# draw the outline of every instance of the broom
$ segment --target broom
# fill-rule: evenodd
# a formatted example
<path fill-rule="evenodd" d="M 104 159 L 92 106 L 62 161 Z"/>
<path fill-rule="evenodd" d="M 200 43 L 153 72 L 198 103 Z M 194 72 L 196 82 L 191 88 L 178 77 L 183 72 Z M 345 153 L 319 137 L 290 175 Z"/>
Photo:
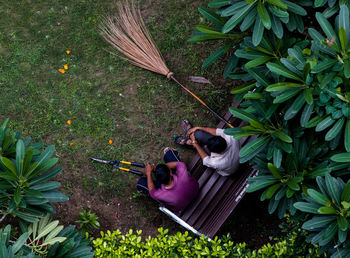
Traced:
<path fill-rule="evenodd" d="M 102 24 L 100 28 L 103 38 L 110 44 L 117 49 L 120 54 L 119 57 L 137 66 L 145 69 L 165 76 L 169 79 L 171 79 L 183 88 L 187 92 L 190 94 L 204 106 L 213 114 L 222 121 L 226 123 L 229 127 L 234 128 L 229 122 L 207 105 L 204 101 L 183 85 L 174 77 L 174 73 L 169 70 L 155 43 L 145 25 L 139 9 L 136 10 L 135 5 L 133 0 L 131 0 L 131 6 L 127 0 L 125 0 L 117 3 L 118 9 L 118 15 L 107 17 Z"/>

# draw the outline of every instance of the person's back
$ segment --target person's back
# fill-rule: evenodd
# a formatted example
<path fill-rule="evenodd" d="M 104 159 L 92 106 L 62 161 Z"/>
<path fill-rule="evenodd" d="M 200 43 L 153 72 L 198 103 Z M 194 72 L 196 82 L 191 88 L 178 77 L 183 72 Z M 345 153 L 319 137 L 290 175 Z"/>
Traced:
<path fill-rule="evenodd" d="M 176 162 L 176 173 L 172 174 L 173 175 L 174 183 L 171 187 L 167 187 L 162 183 L 161 188 L 157 189 L 153 189 L 149 191 L 151 197 L 156 200 L 162 202 L 165 206 L 173 211 L 179 211 L 185 208 L 196 196 L 198 192 L 199 188 L 198 182 L 191 176 L 189 174 L 186 167 L 185 163 L 181 162 Z"/>
<path fill-rule="evenodd" d="M 239 141 L 228 135 L 225 135 L 222 129 L 216 128 L 216 137 L 222 137 L 226 143 L 226 147 L 223 151 L 219 152 L 211 152 L 210 156 L 203 157 L 203 165 L 216 169 L 219 174 L 223 176 L 227 176 L 235 172 L 239 166 L 239 155 L 240 145 Z"/>

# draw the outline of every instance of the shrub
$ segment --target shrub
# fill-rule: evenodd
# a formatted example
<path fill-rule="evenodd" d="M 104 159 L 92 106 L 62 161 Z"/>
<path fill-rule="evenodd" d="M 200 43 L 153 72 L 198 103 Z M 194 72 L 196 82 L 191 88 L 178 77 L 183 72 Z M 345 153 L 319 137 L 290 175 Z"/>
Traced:
<path fill-rule="evenodd" d="M 100 225 L 98 221 L 98 217 L 95 213 L 91 213 L 91 211 L 83 210 L 85 211 L 79 211 L 79 220 L 76 221 L 77 224 L 78 222 L 80 226 L 80 230 L 84 232 L 88 232 L 92 229 L 94 228 L 98 228 Z"/>
<path fill-rule="evenodd" d="M 24 221 L 31 222 L 38 221 L 38 217 L 43 217 L 47 213 L 53 213 L 56 211 L 50 203 L 55 202 L 67 201 L 68 197 L 55 189 L 61 185 L 58 182 L 48 181 L 62 171 L 62 167 L 53 167 L 59 160 L 56 158 L 51 158 L 55 150 L 55 146 L 48 146 L 43 152 L 39 151 L 43 144 L 30 144 L 30 138 L 20 139 L 21 134 L 12 132 L 7 128 L 8 120 L 6 120 L 0 129 L 0 200 L 0 214 L 3 215 L 0 221 L 10 214 L 11 215 L 19 218 Z"/>
<path fill-rule="evenodd" d="M 285 239 L 276 239 L 278 242 L 272 245 L 268 244 L 257 250 L 251 250 L 247 248 L 245 243 L 235 244 L 226 236 L 220 239 L 216 237 L 210 241 L 203 236 L 199 238 L 193 237 L 186 232 L 182 234 L 179 232 L 174 235 L 168 235 L 168 230 L 158 229 L 160 234 L 153 238 L 149 237 L 143 241 L 140 235 L 142 231 L 137 231 L 135 235 L 131 229 L 127 235 L 122 235 L 119 230 L 112 232 L 108 231 L 105 233 L 101 231 L 101 238 L 97 238 L 93 242 L 96 257 L 199 257 L 203 256 L 208 257 L 319 257 L 317 250 L 312 248 L 313 246 L 307 243 L 300 241 L 300 246 L 295 245 L 298 234 L 291 234 Z"/>
<path fill-rule="evenodd" d="M 23 257 L 29 258 L 30 257 L 52 257 L 77 258 L 75 257 L 89 258 L 93 257 L 93 253 L 88 245 L 91 241 L 87 239 L 86 240 L 83 234 L 75 230 L 73 226 L 65 228 L 62 226 L 58 226 L 59 221 L 51 221 L 50 216 L 48 215 L 41 220 L 30 225 L 27 231 L 22 234 L 16 241 L 10 240 L 11 232 L 11 226 L 7 225 L 4 229 L 0 229 L 0 255 L 2 258 Z"/>

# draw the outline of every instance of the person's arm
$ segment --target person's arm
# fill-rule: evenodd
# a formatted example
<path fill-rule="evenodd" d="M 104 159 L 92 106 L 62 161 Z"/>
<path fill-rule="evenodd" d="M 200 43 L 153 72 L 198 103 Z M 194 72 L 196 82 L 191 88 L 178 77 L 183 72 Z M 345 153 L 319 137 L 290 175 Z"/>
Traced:
<path fill-rule="evenodd" d="M 201 130 L 206 132 L 214 136 L 216 136 L 216 128 L 204 127 L 194 127 L 190 129 L 189 129 L 187 133 L 187 137 L 191 137 L 189 136 L 191 135 L 197 130 Z"/>
<path fill-rule="evenodd" d="M 150 191 L 154 189 L 155 189 L 155 185 L 152 179 L 152 178 L 151 174 L 154 168 L 154 164 L 153 166 L 149 164 L 147 164 L 145 168 L 146 176 L 147 176 L 147 180 L 148 190 Z"/>
<path fill-rule="evenodd" d="M 208 157 L 207 153 L 205 152 L 195 139 L 194 134 L 191 134 L 190 137 L 191 141 L 192 139 L 192 144 L 197 151 L 199 155 L 202 160 L 206 157 Z"/>

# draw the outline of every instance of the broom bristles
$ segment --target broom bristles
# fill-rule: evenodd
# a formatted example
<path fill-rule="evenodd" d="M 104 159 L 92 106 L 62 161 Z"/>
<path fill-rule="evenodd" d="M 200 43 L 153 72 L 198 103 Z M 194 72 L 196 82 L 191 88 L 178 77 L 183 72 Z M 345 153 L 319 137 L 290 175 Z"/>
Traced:
<path fill-rule="evenodd" d="M 151 36 L 144 23 L 139 9 L 136 10 L 135 5 L 133 0 L 131 2 L 131 6 L 127 0 L 118 3 L 118 15 L 107 17 L 100 28 L 103 38 L 115 48 L 119 53 L 119 57 L 137 66 L 163 75 L 167 76 L 171 73 L 165 63 L 165 62 Z"/>

